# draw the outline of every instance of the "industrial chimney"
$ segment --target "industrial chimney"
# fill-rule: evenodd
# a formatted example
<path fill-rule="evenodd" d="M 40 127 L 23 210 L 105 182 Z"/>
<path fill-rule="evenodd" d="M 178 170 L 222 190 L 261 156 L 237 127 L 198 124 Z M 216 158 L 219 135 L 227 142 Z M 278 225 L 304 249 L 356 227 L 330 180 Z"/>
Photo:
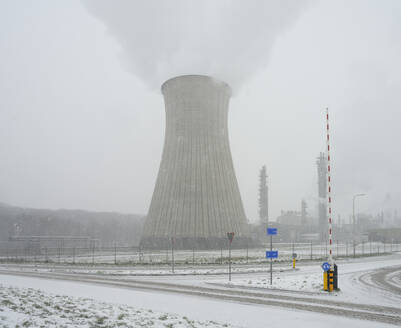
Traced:
<path fill-rule="evenodd" d="M 232 91 L 227 84 L 207 76 L 187 75 L 173 78 L 165 82 L 161 89 L 165 100 L 166 118 L 166 127 L 164 149 L 155 188 L 146 220 L 141 241 L 141 248 L 158 248 L 167 247 L 173 238 L 177 248 L 218 248 L 227 240 L 227 232 L 235 232 L 234 243 L 238 246 L 244 246 L 249 240 L 248 227 L 233 166 L 229 144 L 227 127 L 229 102 Z"/>

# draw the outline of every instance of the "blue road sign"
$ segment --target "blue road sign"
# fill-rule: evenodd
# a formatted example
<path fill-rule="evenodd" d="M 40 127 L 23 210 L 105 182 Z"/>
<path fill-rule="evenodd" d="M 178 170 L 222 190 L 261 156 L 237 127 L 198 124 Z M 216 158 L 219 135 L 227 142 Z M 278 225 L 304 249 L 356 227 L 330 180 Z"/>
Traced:
<path fill-rule="evenodd" d="M 266 251 L 266 258 L 278 258 L 278 251 Z"/>
<path fill-rule="evenodd" d="M 325 272 L 330 270 L 330 264 L 328 262 L 324 262 L 322 265 L 322 268 Z"/>
<path fill-rule="evenodd" d="M 267 228 L 267 235 L 277 235 L 277 228 Z"/>

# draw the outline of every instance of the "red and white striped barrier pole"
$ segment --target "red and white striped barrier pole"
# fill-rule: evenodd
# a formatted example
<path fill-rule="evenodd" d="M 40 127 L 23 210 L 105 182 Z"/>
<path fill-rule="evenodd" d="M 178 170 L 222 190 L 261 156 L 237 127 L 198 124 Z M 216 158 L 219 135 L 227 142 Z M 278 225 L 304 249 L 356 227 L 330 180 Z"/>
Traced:
<path fill-rule="evenodd" d="M 328 261 L 331 267 L 334 263 L 332 253 L 333 244 L 332 239 L 332 207 L 331 184 L 331 169 L 330 144 L 329 123 L 329 119 L 328 108 L 326 108 L 326 113 L 327 135 L 327 172 L 328 184 L 327 182 L 328 187 L 327 198 L 328 220 L 328 226 L 329 248 L 329 254 Z"/>

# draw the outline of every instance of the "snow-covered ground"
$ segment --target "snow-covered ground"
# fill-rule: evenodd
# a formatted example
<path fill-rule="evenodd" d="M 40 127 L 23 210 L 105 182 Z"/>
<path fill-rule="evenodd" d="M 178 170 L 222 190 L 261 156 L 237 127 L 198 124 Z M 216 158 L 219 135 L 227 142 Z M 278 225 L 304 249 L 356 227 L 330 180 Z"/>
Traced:
<path fill-rule="evenodd" d="M 229 325 L 210 321 L 201 322 L 192 320 L 184 316 L 173 315 L 168 313 L 156 312 L 150 309 L 142 309 L 120 304 L 106 303 L 87 298 L 60 295 L 44 292 L 39 289 L 28 288 L 8 287 L 0 285 L 0 326 L 5 327 L 109 327 L 188 327 L 229 327 Z"/>
<path fill-rule="evenodd" d="M 6 296 L 13 295 L 14 303 L 19 299 L 30 300 L 28 305 L 21 306 L 32 312 L 16 311 L 5 304 L 0 305 L 3 326 L 7 325 L 11 327 L 29 320 L 39 320 L 31 326 L 37 326 L 46 315 L 41 316 L 35 306 L 40 298 L 42 308 L 47 299 L 58 300 L 52 305 L 73 303 L 79 314 L 82 308 L 92 311 L 85 326 L 93 326 L 97 313 L 104 313 L 111 322 L 118 322 L 118 317 L 121 312 L 127 313 L 126 320 L 131 324 L 140 318 L 141 322 L 151 322 L 156 326 L 164 327 L 169 323 L 173 323 L 172 327 L 191 326 L 188 320 L 194 320 L 199 327 L 220 327 L 226 324 L 243 327 L 321 327 L 323 322 L 325 327 L 336 327 L 340 325 L 347 327 L 384 327 L 389 326 L 381 322 L 365 321 L 331 315 L 236 301 L 208 298 L 192 295 L 150 290 L 129 288 L 122 286 L 110 286 L 94 285 L 87 283 L 14 276 L 10 275 L 0 275 L 1 293 L 1 300 Z M 248 271 L 232 275 L 232 282 L 228 285 L 227 276 L 219 274 L 212 275 L 190 274 L 172 276 L 170 274 L 155 276 L 145 275 L 129 275 L 133 269 L 117 274 L 121 268 L 112 269 L 102 272 L 96 272 L 89 268 L 81 267 L 79 274 L 71 273 L 71 266 L 58 266 L 54 271 L 41 267 L 21 265 L 21 270 L 15 265 L 1 265 L 0 269 L 25 271 L 30 271 L 41 274 L 57 272 L 79 277 L 99 277 L 116 281 L 141 281 L 154 284 L 166 282 L 178 285 L 200 287 L 210 287 L 216 290 L 229 287 L 231 291 L 246 290 L 262 293 L 268 291 L 277 295 L 291 295 L 321 299 L 321 304 L 325 305 L 325 300 L 389 306 L 400 309 L 401 299 L 400 294 L 365 284 L 361 277 L 373 270 L 384 268 L 399 267 L 401 263 L 401 254 L 385 256 L 342 260 L 338 261 L 340 291 L 329 295 L 321 290 L 322 284 L 322 270 L 319 261 L 299 264 L 296 270 L 292 270 L 288 264 L 277 264 L 273 273 L 274 280 L 271 288 L 268 272 Z M 396 284 L 400 281 L 400 269 L 396 269 L 394 273 L 388 275 L 389 283 Z M 71 317 L 57 319 L 57 315 L 66 315 L 61 312 L 54 311 L 55 323 L 63 320 L 76 320 Z M 161 320 L 165 316 L 172 321 Z M 26 297 L 30 293 L 36 297 Z M 35 288 L 30 291 L 26 288 Z"/>
<path fill-rule="evenodd" d="M 293 275 L 281 275 L 274 273 L 271 285 L 270 279 L 267 274 L 266 277 L 258 277 L 254 279 L 250 278 L 236 279 L 227 285 L 261 288 L 301 291 L 318 292 L 322 292 L 323 286 L 323 282 L 322 275 L 316 274 L 300 274 L 296 277 Z"/>
<path fill-rule="evenodd" d="M 273 272 L 273 282 L 270 286 L 270 273 L 247 275 L 233 276 L 231 283 L 222 277 L 217 277 L 208 281 L 209 283 L 226 286 L 228 285 L 247 288 L 265 289 L 280 291 L 289 291 L 310 293 L 316 296 L 332 298 L 335 297 L 339 300 L 367 304 L 386 305 L 401 308 L 401 295 L 392 293 L 385 290 L 370 287 L 361 282 L 359 278 L 365 273 L 383 268 L 397 266 L 401 266 L 401 258 L 400 254 L 394 254 L 392 255 L 368 258 L 364 258 L 341 260 L 337 262 L 339 275 L 338 282 L 340 290 L 329 295 L 323 289 L 323 272 L 318 263 L 298 266 L 297 270 L 284 270 Z M 395 283 L 401 279 L 399 271 L 389 276 L 389 283 Z"/>
<path fill-rule="evenodd" d="M 225 275 L 227 272 L 227 265 L 221 266 L 176 266 L 174 271 L 169 267 L 164 266 L 160 267 L 147 268 L 139 267 L 135 268 L 103 267 L 78 266 L 54 265 L 16 265 L 12 264 L 10 265 L 0 265 L 0 268 L 18 268 L 19 271 L 48 273 L 46 272 L 58 272 L 80 274 L 86 274 L 108 276 L 156 276 L 199 275 Z M 268 272 L 268 269 L 266 265 L 255 265 L 251 266 L 232 266 L 232 273 L 247 273 Z M 286 270 L 290 270 L 287 265 L 278 264 L 274 270 L 282 272 Z"/>
<path fill-rule="evenodd" d="M 339 326 L 353 328 L 382 328 L 394 326 L 381 323 L 351 319 L 335 316 L 295 310 L 285 310 L 280 308 L 226 301 L 214 300 L 198 297 L 160 292 L 152 292 L 79 283 L 2 275 L 1 282 L 2 286 L 17 286 L 22 289 L 22 294 L 26 288 L 34 288 L 40 290 L 39 294 L 43 294 L 45 300 L 48 294 L 65 295 L 66 304 L 71 301 L 78 310 L 82 306 L 92 308 L 94 317 L 89 318 L 89 328 L 99 313 L 108 315 L 108 309 L 114 309 L 118 313 L 125 311 L 132 313 L 137 310 L 130 310 L 130 307 L 151 310 L 156 314 L 149 313 L 151 318 L 157 318 L 166 314 L 171 320 L 180 321 L 185 325 L 184 316 L 196 321 L 201 321 L 201 325 L 212 327 L 221 327 L 222 323 L 242 327 L 269 327 L 273 328 L 298 327 L 319 328 L 323 325 L 327 328 L 335 328 Z M 9 306 L 2 306 L 6 324 L 12 327 L 14 322 L 34 317 L 16 311 L 10 314 Z M 146 325 L 135 325 L 135 327 L 150 327 Z M 145 315 L 146 311 L 142 310 L 141 315 Z M 63 302 L 63 298 L 59 297 L 59 302 Z M 193 327 L 190 323 L 184 327 Z M 180 327 L 177 324 L 169 327 Z M 104 313 L 101 309 L 107 309 Z M 131 320 L 137 320 L 133 316 Z M 130 321 L 131 325 L 136 321 Z M 36 294 L 35 290 L 30 293 Z M 109 315 L 115 318 L 114 314 Z"/>

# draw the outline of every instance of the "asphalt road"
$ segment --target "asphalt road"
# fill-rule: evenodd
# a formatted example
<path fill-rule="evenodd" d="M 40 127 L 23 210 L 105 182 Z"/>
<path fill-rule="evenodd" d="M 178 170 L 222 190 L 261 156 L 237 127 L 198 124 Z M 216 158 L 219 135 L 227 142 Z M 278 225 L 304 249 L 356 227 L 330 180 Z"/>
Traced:
<path fill-rule="evenodd" d="M 361 282 L 371 287 L 378 288 L 386 291 L 396 295 L 400 297 L 400 308 L 401 306 L 401 286 L 399 282 L 401 281 L 401 265 L 397 266 L 382 268 L 369 272 L 360 276 L 359 279 Z"/>
<path fill-rule="evenodd" d="M 208 287 L 204 286 L 185 285 L 174 283 L 136 279 L 126 279 L 119 277 L 90 275 L 90 274 L 57 273 L 53 272 L 49 273 L 25 272 L 2 269 L 0 274 L 26 276 L 47 279 L 53 279 L 104 285 L 122 288 L 129 288 L 150 291 L 173 293 L 224 300 L 234 302 L 278 307 L 339 316 L 344 317 L 386 323 L 401 326 L 401 308 L 375 305 L 360 304 L 330 300 L 318 298 L 294 295 L 282 294 L 266 291 L 254 291 L 238 288 L 218 286 L 212 286 Z"/>

